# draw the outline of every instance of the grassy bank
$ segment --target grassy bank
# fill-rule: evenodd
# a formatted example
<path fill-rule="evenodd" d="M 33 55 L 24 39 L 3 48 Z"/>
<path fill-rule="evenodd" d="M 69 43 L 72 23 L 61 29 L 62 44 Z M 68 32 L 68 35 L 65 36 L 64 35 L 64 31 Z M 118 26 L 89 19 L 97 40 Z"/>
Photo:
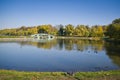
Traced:
<path fill-rule="evenodd" d="M 91 39 L 96 40 L 104 39 L 101 37 L 85 37 L 73 36 L 55 36 L 56 38 L 61 39 L 75 39 L 73 38 L 78 39 L 88 39 L 93 40 Z M 0 36 L 0 38 L 32 38 L 29 36 Z"/>
<path fill-rule="evenodd" d="M 70 75 L 64 72 L 25 72 L 21 71 L 5 70 L 0 70 L 0 80 L 120 80 L 120 70 L 108 71 L 92 72 L 77 72 L 72 75 Z"/>
<path fill-rule="evenodd" d="M 0 36 L 0 38 L 23 38 L 28 36 Z"/>
<path fill-rule="evenodd" d="M 55 38 L 60 39 L 75 39 L 88 40 L 102 40 L 104 38 L 100 37 L 82 37 L 72 36 L 74 37 L 70 36 L 58 36 Z"/>
<path fill-rule="evenodd" d="M 31 41 L 33 39 L 31 38 L 0 38 L 0 41 Z"/>
<path fill-rule="evenodd" d="M 28 41 L 32 40 L 32 38 L 28 36 L 20 36 L 22 37 L 18 36 L 3 36 L 5 37 L 1 36 L 0 37 L 0 41 Z M 65 36 L 67 37 L 59 36 L 54 37 L 57 39 L 74 39 L 87 40 L 101 40 L 103 38 L 97 37 L 69 37 Z"/>

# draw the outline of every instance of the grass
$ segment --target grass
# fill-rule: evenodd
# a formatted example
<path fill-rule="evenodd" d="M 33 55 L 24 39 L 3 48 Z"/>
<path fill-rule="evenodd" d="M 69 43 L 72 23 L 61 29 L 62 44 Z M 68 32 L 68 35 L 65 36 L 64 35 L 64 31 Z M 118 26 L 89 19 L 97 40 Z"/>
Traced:
<path fill-rule="evenodd" d="M 30 38 L 30 36 L 0 36 L 0 38 Z"/>
<path fill-rule="evenodd" d="M 0 38 L 20 38 L 20 36 L 0 36 Z"/>
<path fill-rule="evenodd" d="M 103 40 L 103 37 L 86 37 L 74 36 L 57 36 L 58 39 L 76 39 L 89 40 Z"/>
<path fill-rule="evenodd" d="M 77 72 L 74 76 L 76 79 L 81 80 L 120 80 L 120 70 L 115 70 L 113 71 L 106 71 L 92 72 Z"/>
<path fill-rule="evenodd" d="M 120 80 L 120 70 L 107 71 L 91 72 L 77 72 L 73 74 L 75 75 L 72 75 L 72 76 L 68 74 L 65 72 L 26 72 L 22 71 L 6 70 L 0 70 L 0 80 Z"/>

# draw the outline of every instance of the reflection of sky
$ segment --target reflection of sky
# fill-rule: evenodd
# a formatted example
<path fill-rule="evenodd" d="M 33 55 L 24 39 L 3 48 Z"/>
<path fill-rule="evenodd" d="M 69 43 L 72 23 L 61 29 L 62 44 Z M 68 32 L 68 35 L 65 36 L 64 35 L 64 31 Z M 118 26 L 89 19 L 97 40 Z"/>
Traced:
<path fill-rule="evenodd" d="M 80 51 L 78 50 L 66 50 L 65 48 L 61 50 L 54 48 L 49 49 L 37 48 L 33 46 L 25 45 L 21 47 L 21 45 L 13 42 L 14 43 L 0 43 L 0 69 L 10 69 L 34 71 L 88 71 L 88 70 L 92 71 L 105 69 L 106 70 L 113 69 L 117 69 L 118 67 L 112 63 L 112 62 L 104 50 L 100 51 L 96 51 L 98 52 L 96 54 L 91 46 L 89 46 L 87 50 Z"/>

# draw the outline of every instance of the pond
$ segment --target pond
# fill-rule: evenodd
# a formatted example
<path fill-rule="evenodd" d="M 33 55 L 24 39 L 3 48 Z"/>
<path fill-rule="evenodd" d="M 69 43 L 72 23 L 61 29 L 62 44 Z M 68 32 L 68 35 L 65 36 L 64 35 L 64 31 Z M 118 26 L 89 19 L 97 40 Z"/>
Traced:
<path fill-rule="evenodd" d="M 87 40 L 73 39 L 54 39 L 56 40 L 48 41 L 6 41 L 0 41 L 0 69 L 14 70 L 23 71 L 30 71 L 53 72 L 59 71 L 65 72 L 69 72 L 88 71 L 92 71 L 111 70 L 115 70 L 120 69 L 120 44 L 116 43 L 108 42 L 100 40 L 100 41 Z"/>

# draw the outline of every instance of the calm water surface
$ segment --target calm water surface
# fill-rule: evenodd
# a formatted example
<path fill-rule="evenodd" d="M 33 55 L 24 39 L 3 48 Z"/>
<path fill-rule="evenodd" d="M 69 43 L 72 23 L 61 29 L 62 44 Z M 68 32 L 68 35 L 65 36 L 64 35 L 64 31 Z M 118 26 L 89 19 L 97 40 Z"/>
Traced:
<path fill-rule="evenodd" d="M 120 69 L 120 44 L 118 44 L 102 41 L 92 41 L 88 40 L 70 39 L 58 39 L 54 40 L 45 42 L 41 41 L 40 42 L 32 41 L 17 41 L 5 42 L 0 42 L 0 69 L 14 70 L 27 71 L 40 71 L 44 72 L 49 71 L 62 71 L 67 72 L 86 71 L 92 71 L 109 70 L 113 70 Z"/>

